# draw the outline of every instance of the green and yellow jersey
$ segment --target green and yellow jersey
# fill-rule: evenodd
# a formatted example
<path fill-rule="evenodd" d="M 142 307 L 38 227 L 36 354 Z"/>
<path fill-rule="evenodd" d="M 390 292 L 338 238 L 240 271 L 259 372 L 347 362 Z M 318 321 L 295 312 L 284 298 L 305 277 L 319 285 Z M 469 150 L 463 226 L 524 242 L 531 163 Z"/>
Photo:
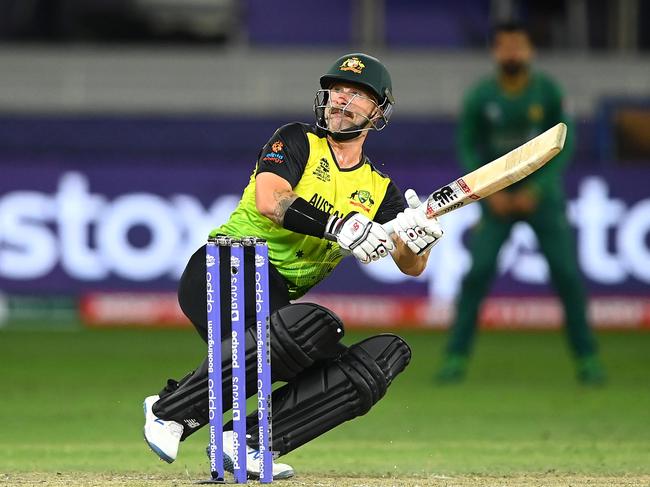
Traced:
<path fill-rule="evenodd" d="M 468 172 L 499 157 L 545 131 L 559 122 L 568 122 L 562 106 L 562 93 L 557 84 L 547 76 L 538 72 L 533 72 L 526 87 L 515 93 L 504 92 L 496 76 L 491 76 L 482 80 L 468 92 L 465 98 L 457 137 L 457 144 L 460 161 Z M 542 196 L 558 196 L 562 194 L 560 176 L 572 152 L 573 132 L 570 124 L 564 150 L 548 164 L 522 181 L 507 189 L 511 191 L 526 185 L 538 192 Z"/>
<path fill-rule="evenodd" d="M 337 243 L 287 230 L 260 214 L 256 207 L 255 199 L 256 175 L 265 172 L 272 172 L 290 182 L 294 192 L 315 207 L 334 215 L 343 216 L 352 211 L 356 211 L 379 223 L 388 222 L 407 206 L 402 194 L 389 177 L 378 171 L 364 155 L 357 166 L 349 168 L 340 168 L 326 138 L 326 133 L 313 125 L 293 123 L 279 128 L 259 154 L 256 167 L 237 207 L 226 223 L 212 231 L 211 235 L 222 234 L 239 237 L 244 236 L 255 236 L 266 239 L 268 243 L 270 261 L 287 282 L 290 299 L 295 299 L 305 294 L 308 290 L 327 276 L 342 259 L 342 253 Z"/>

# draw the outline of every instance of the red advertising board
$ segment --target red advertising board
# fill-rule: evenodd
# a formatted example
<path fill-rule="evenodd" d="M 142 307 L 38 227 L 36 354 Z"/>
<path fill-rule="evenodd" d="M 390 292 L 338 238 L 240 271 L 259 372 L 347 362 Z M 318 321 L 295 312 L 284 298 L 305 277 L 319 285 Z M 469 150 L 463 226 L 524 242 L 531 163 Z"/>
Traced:
<path fill-rule="evenodd" d="M 338 314 L 349 329 L 371 328 L 388 329 L 428 329 L 445 328 L 449 325 L 454 308 L 450 303 L 432 302 L 425 298 L 419 297 L 360 295 L 312 294 L 305 300 L 316 302 L 330 308 Z M 86 325 L 91 327 L 112 326 L 130 326 L 179 327 L 188 326 L 189 322 L 180 310 L 175 293 L 90 293 L 83 297 L 80 304 L 81 318 Z M 559 301 L 551 297 L 491 297 L 486 300 L 480 314 L 481 327 L 491 329 L 557 329 L 563 324 L 563 312 Z M 595 297 L 589 300 L 589 315 L 594 327 L 608 329 L 650 329 L 650 297 Z"/>

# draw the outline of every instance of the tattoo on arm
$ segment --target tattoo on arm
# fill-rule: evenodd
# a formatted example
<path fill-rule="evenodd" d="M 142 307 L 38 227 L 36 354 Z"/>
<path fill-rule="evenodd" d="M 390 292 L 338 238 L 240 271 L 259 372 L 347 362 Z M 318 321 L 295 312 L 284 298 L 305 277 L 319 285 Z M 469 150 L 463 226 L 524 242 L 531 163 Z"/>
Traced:
<path fill-rule="evenodd" d="M 276 204 L 272 220 L 280 226 L 284 225 L 283 224 L 284 216 L 286 212 L 289 207 L 298 197 L 293 191 L 289 190 L 275 190 L 273 194 Z"/>

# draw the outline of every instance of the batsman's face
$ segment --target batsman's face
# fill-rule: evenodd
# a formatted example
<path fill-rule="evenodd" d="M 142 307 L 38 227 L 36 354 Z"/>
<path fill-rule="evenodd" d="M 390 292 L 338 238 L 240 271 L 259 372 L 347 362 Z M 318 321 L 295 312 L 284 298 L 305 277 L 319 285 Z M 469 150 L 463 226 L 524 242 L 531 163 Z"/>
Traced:
<path fill-rule="evenodd" d="M 335 83 L 330 87 L 329 104 L 325 111 L 325 115 L 329 130 L 344 131 L 354 127 L 366 125 L 375 115 L 379 109 L 375 100 L 371 92 L 356 85 L 345 83 Z"/>

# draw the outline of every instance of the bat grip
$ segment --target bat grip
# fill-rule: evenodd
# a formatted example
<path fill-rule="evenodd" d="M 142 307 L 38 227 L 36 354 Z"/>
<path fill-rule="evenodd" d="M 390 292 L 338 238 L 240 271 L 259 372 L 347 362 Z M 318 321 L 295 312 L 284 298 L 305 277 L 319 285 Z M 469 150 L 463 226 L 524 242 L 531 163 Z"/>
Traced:
<path fill-rule="evenodd" d="M 397 220 L 395 219 L 392 220 L 383 224 L 382 226 L 388 235 L 394 234 L 395 233 L 394 226 L 394 222 Z M 411 206 L 411 208 L 417 208 L 420 212 L 425 214 L 426 216 L 426 204 L 419 204 L 416 206 Z M 416 202 L 419 203 L 419 200 Z"/>
<path fill-rule="evenodd" d="M 385 230 L 388 235 L 390 235 L 394 233 L 394 220 L 392 220 L 382 225 L 383 229 Z"/>

